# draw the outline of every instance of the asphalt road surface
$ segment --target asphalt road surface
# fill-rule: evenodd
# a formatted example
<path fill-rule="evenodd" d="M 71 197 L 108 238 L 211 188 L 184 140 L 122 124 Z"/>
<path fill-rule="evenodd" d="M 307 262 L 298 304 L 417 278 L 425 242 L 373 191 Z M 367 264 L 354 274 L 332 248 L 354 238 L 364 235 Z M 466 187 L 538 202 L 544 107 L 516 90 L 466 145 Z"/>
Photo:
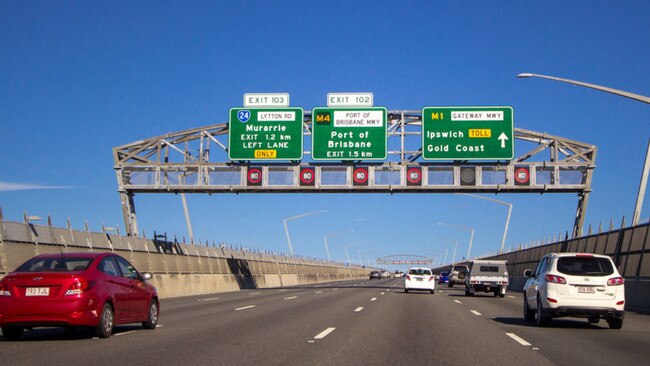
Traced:
<path fill-rule="evenodd" d="M 147 331 L 138 325 L 116 327 L 114 335 L 108 339 L 97 339 L 88 331 L 68 332 L 58 328 L 29 330 L 20 342 L 0 342 L 0 359 L 12 365 L 367 365 L 590 365 L 646 365 L 650 359 L 650 316 L 627 312 L 622 330 L 610 330 L 604 320 L 595 326 L 580 318 L 554 319 L 550 327 L 539 328 L 522 320 L 522 293 L 508 293 L 504 299 L 481 294 L 465 298 L 463 287 L 438 287 L 435 293 L 413 291 L 404 294 L 402 278 L 343 282 L 278 289 L 260 289 L 162 300 L 159 328 Z"/>

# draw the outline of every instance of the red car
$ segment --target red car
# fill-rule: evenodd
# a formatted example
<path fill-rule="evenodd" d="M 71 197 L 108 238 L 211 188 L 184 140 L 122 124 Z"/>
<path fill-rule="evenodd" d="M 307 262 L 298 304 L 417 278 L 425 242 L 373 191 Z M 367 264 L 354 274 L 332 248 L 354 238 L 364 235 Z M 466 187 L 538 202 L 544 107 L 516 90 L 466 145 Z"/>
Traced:
<path fill-rule="evenodd" d="M 79 326 L 95 328 L 97 337 L 108 338 L 112 334 L 114 325 L 139 322 L 147 329 L 155 329 L 159 316 L 159 305 L 156 287 L 144 282 L 153 276 L 147 272 L 140 273 L 124 258 L 113 253 L 85 253 L 67 253 L 38 255 L 24 263 L 0 281 L 0 324 L 4 338 L 8 340 L 19 340 L 25 329 L 42 326 L 57 326 L 73 328 Z"/>

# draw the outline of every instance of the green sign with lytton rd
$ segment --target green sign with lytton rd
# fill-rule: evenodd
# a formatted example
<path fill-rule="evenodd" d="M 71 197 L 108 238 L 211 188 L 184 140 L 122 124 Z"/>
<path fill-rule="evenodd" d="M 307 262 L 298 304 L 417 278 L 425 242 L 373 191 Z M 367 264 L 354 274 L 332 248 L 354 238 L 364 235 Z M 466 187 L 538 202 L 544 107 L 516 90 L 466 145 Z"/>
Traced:
<path fill-rule="evenodd" d="M 422 111 L 422 157 L 426 160 L 510 160 L 514 157 L 513 112 L 512 107 L 504 106 L 488 106 L 484 107 L 425 107 Z"/>
<path fill-rule="evenodd" d="M 229 144 L 228 155 L 230 160 L 301 160 L 303 156 L 303 108 L 231 108 L 229 118 Z"/>
<path fill-rule="evenodd" d="M 312 112 L 312 159 L 317 160 L 384 160 L 387 156 L 387 109 L 382 107 L 346 108 L 326 108 L 314 108 Z"/>

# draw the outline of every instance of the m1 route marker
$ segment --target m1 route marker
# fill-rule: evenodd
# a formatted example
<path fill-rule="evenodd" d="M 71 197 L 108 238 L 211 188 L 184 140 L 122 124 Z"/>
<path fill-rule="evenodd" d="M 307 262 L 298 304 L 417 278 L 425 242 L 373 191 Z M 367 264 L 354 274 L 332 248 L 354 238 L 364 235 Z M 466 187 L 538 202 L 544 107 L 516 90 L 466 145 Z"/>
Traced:
<path fill-rule="evenodd" d="M 514 156 L 513 111 L 512 107 L 504 106 L 487 106 L 483 107 L 425 107 L 422 111 L 422 156 L 424 160 L 511 160 Z"/>

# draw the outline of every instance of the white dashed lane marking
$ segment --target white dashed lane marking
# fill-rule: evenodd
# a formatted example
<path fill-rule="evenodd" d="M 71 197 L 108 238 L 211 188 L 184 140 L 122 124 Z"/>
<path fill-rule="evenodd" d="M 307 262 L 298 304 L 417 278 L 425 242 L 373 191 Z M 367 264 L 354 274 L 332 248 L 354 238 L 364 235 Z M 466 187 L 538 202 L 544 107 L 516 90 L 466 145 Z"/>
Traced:
<path fill-rule="evenodd" d="M 219 297 L 216 297 L 212 298 L 208 298 L 202 299 L 196 300 L 200 302 L 203 301 L 211 301 L 220 299 Z"/>
<path fill-rule="evenodd" d="M 323 292 L 324 291 L 316 291 L 315 294 L 319 294 Z"/>
<path fill-rule="evenodd" d="M 284 299 L 284 300 L 288 300 L 295 299 L 299 296 L 293 296 L 285 298 Z"/>
<path fill-rule="evenodd" d="M 506 333 L 508 336 L 520 344 L 524 346 L 531 346 L 531 344 L 513 333 Z"/>
<path fill-rule="evenodd" d="M 363 307 L 359 307 L 354 310 L 355 312 L 359 312 L 363 310 L 365 308 Z"/>
<path fill-rule="evenodd" d="M 474 315 L 481 316 L 482 314 L 477 311 L 473 310 L 470 310 L 470 313 L 471 311 Z"/>
<path fill-rule="evenodd" d="M 336 329 L 337 328 L 331 327 L 326 329 L 314 337 L 314 339 L 322 339 L 324 338 Z"/>
<path fill-rule="evenodd" d="M 374 301 L 378 299 L 375 297 L 374 297 L 370 299 L 370 301 Z"/>
<path fill-rule="evenodd" d="M 455 300 L 453 301 L 459 304 L 462 304 L 462 302 L 458 300 Z"/>
<path fill-rule="evenodd" d="M 241 308 L 236 308 L 235 311 L 237 311 L 249 309 L 256 307 L 256 305 L 248 305 L 250 306 L 239 307 Z"/>

